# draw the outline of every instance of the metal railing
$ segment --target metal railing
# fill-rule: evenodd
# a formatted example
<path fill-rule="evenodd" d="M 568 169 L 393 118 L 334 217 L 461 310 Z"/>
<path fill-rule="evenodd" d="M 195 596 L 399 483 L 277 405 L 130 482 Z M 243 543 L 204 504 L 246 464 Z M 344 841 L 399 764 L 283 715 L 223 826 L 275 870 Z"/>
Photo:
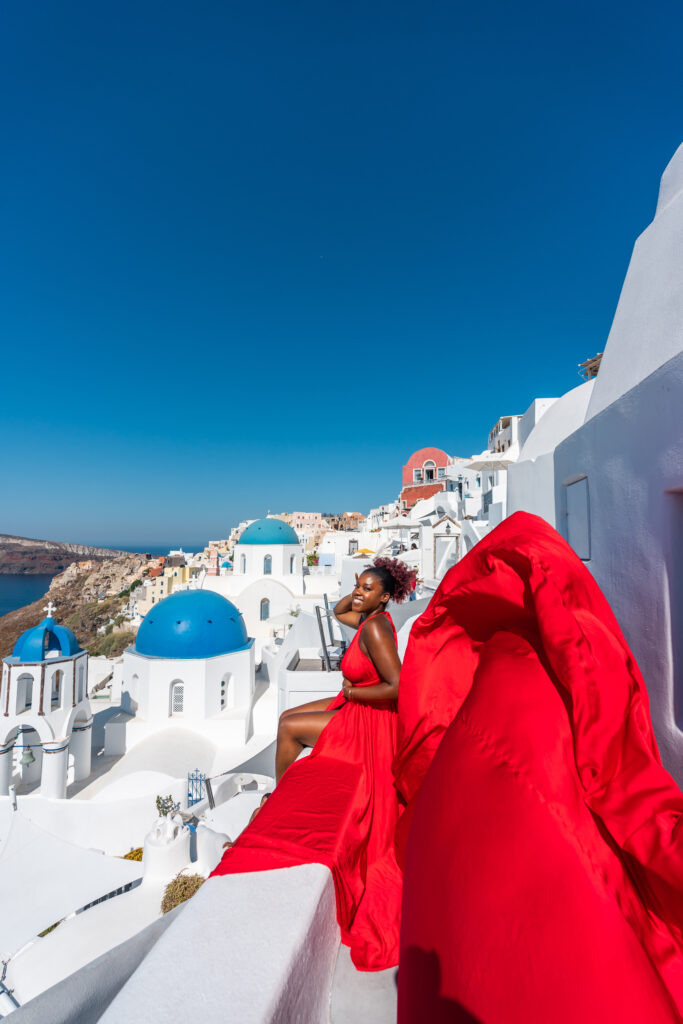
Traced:
<path fill-rule="evenodd" d="M 315 609 L 321 645 L 324 671 L 337 671 L 346 648 L 346 644 L 343 637 L 338 641 L 334 638 L 333 619 L 326 593 L 323 597 L 324 609 L 318 605 Z M 326 638 L 323 622 L 323 618 L 327 620 L 328 639 Z M 334 650 L 334 656 L 330 657 L 330 649 Z"/>

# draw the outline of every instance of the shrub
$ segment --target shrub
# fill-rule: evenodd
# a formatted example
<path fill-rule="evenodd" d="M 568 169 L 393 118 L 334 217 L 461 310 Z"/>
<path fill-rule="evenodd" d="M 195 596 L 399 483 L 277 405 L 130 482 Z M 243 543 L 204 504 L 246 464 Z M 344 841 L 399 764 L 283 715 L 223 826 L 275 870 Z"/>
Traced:
<path fill-rule="evenodd" d="M 91 654 L 96 655 L 102 655 L 108 657 L 116 657 L 135 641 L 135 633 L 131 632 L 123 633 L 111 633 L 105 636 L 96 638 L 88 644 L 88 648 Z"/>
<path fill-rule="evenodd" d="M 173 798 L 170 794 L 163 799 L 159 794 L 156 798 L 156 808 L 160 817 L 163 817 L 179 809 L 179 804 L 174 803 Z"/>
<path fill-rule="evenodd" d="M 177 906 L 189 899 L 195 894 L 204 882 L 204 878 L 200 874 L 184 875 L 180 872 L 167 886 L 165 890 L 161 905 L 162 914 L 166 914 Z"/>
<path fill-rule="evenodd" d="M 142 861 L 143 855 L 143 850 L 142 846 L 137 848 L 133 848 L 127 853 L 123 855 L 123 859 L 134 861 Z"/>

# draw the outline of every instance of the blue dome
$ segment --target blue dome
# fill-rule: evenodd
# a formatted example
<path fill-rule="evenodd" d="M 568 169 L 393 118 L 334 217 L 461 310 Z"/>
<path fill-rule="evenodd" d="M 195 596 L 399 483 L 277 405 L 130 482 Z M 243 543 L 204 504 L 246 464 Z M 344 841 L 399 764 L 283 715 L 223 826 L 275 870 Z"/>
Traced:
<path fill-rule="evenodd" d="M 82 650 L 73 632 L 66 627 L 58 625 L 50 615 L 38 625 L 24 632 L 17 640 L 13 650 L 13 657 L 24 663 L 44 661 L 49 655 L 68 657 L 78 654 Z"/>
<path fill-rule="evenodd" d="M 249 645 L 249 639 L 240 612 L 230 601 L 215 592 L 202 590 L 188 590 L 171 594 L 148 612 L 139 628 L 134 651 L 142 655 L 170 659 L 192 659 L 209 658 L 243 649 Z"/>
<path fill-rule="evenodd" d="M 273 518 L 265 518 L 251 523 L 243 532 L 237 543 L 242 544 L 259 544 L 263 545 L 282 544 L 286 545 L 299 544 L 299 539 L 293 528 L 281 520 Z"/>

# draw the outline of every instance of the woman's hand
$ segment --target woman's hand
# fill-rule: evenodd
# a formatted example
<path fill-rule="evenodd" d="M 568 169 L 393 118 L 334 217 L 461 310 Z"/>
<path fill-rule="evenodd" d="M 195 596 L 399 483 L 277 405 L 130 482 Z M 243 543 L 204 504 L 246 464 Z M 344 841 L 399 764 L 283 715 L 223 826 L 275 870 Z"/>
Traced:
<path fill-rule="evenodd" d="M 342 686 L 342 691 L 344 696 L 346 700 L 351 701 L 351 691 L 353 688 L 352 684 L 346 679 L 343 679 Z"/>

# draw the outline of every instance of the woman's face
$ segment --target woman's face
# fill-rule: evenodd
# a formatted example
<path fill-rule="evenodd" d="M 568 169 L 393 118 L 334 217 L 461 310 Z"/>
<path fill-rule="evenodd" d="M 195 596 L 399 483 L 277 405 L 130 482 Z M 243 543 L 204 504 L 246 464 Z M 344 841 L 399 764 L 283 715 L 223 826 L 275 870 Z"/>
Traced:
<path fill-rule="evenodd" d="M 352 593 L 352 610 L 364 614 L 375 612 L 386 604 L 390 595 L 385 591 L 379 578 L 367 570 L 358 578 L 357 583 Z"/>

